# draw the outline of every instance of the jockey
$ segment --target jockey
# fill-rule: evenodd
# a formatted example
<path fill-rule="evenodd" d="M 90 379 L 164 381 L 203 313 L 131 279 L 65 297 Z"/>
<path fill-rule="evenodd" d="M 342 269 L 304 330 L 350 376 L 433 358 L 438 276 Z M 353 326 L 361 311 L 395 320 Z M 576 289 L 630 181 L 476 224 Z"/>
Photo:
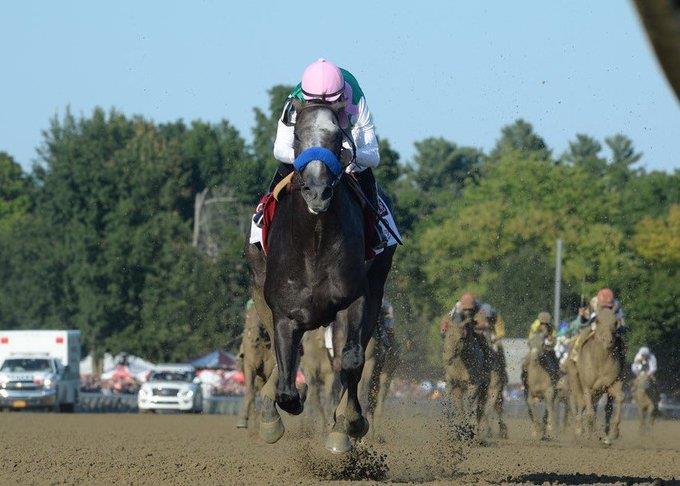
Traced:
<path fill-rule="evenodd" d="M 588 337 L 596 325 L 597 315 L 600 310 L 605 308 L 610 309 L 614 312 L 617 321 L 616 328 L 616 333 L 620 335 L 624 334 L 628 329 L 624 317 L 623 309 L 619 301 L 616 299 L 612 290 L 608 288 L 602 288 L 590 302 L 590 316 L 587 318 L 580 316 L 576 318 L 580 320 L 580 330 L 575 340 L 571 356 L 574 361 L 578 361 L 578 356 L 582 345 Z"/>
<path fill-rule="evenodd" d="M 616 299 L 612 290 L 608 288 L 603 288 L 598 293 L 596 297 L 597 301 L 597 309 L 596 311 L 602 308 L 608 308 L 614 311 L 617 322 L 617 332 L 621 334 L 625 333 L 628 329 L 625 321 L 623 309 L 618 299 Z"/>
<path fill-rule="evenodd" d="M 480 303 L 472 293 L 467 292 L 462 295 L 448 314 L 452 321 L 460 323 L 465 322 L 469 320 L 473 320 L 480 308 Z M 448 322 L 444 320 L 440 329 L 441 336 L 444 337 L 448 327 Z"/>
<path fill-rule="evenodd" d="M 480 307 L 479 311 L 475 317 L 476 324 L 475 329 L 483 335 L 491 346 L 495 345 L 499 346 L 502 339 L 505 335 L 505 327 L 503 319 L 496 309 L 487 303 L 483 303 L 478 307 Z"/>
<path fill-rule="evenodd" d="M 636 377 L 645 374 L 650 378 L 652 378 L 657 369 L 657 360 L 655 356 L 647 346 L 642 346 L 637 353 L 631 366 L 632 372 Z"/>
<path fill-rule="evenodd" d="M 529 338 L 533 337 L 534 335 L 541 334 L 543 335 L 545 339 L 549 341 L 554 345 L 555 336 L 555 332 L 554 328 L 552 324 L 552 318 L 550 313 L 544 311 L 539 313 L 536 320 L 532 322 L 529 333 Z"/>
<path fill-rule="evenodd" d="M 364 94 L 354 76 L 349 72 L 324 59 L 319 59 L 308 66 L 303 73 L 301 81 L 289 95 L 278 123 L 273 152 L 280 164 L 270 185 L 270 192 L 285 177 L 293 171 L 294 153 L 294 128 L 296 116 L 292 100 L 306 101 L 310 100 L 331 103 L 340 101 L 346 103 L 339 113 L 339 124 L 345 135 L 341 156 L 341 161 L 347 172 L 354 175 L 366 196 L 375 208 L 379 208 L 376 184 L 372 169 L 378 166 L 380 161 L 378 142 L 375 132 L 373 118 L 368 108 Z M 384 247 L 386 240 L 380 224 L 376 224 L 377 240 L 376 248 Z M 258 224 L 262 215 L 256 214 L 254 219 Z"/>
<path fill-rule="evenodd" d="M 554 349 L 556 355 L 561 365 L 567 357 L 569 348 L 569 344 L 571 336 L 570 333 L 571 327 L 570 323 L 566 322 L 561 322 L 558 327 L 556 335 L 556 341 Z"/>

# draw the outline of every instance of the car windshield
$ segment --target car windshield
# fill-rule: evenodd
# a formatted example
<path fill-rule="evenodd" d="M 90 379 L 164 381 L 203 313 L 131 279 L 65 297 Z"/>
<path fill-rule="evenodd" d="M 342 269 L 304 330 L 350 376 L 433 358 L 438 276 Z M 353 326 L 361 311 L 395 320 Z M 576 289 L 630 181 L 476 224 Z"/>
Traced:
<path fill-rule="evenodd" d="M 150 377 L 150 381 L 178 381 L 191 382 L 194 377 L 194 373 L 189 371 L 185 372 L 175 371 L 157 371 L 152 373 Z"/>
<path fill-rule="evenodd" d="M 0 369 L 0 371 L 13 373 L 20 372 L 37 372 L 52 371 L 51 362 L 47 359 L 25 358 L 21 359 L 17 358 L 11 358 L 5 360 Z"/>

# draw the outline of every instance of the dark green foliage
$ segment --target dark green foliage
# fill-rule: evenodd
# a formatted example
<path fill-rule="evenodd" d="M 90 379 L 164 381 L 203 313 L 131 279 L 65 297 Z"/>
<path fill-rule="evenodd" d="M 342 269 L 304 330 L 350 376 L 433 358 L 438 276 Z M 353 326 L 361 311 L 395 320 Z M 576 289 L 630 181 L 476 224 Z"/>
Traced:
<path fill-rule="evenodd" d="M 158 361 L 183 360 L 218 347 L 236 348 L 241 330 L 243 306 L 248 297 L 248 276 L 242 255 L 247 218 L 258 196 L 265 190 L 276 164 L 271 154 L 278 119 L 291 86 L 276 86 L 270 90 L 268 110 L 255 109 L 252 146 L 227 121 L 155 124 L 147 120 L 98 109 L 84 119 L 70 115 L 52 121 L 40 148 L 41 162 L 28 177 L 6 153 L 0 153 L 0 328 L 80 328 L 88 351 L 126 351 Z M 523 336 L 538 311 L 551 310 L 555 238 L 565 241 L 562 316 L 573 315 L 582 298 L 587 300 L 602 286 L 614 287 L 625 307 L 631 327 L 630 354 L 641 344 L 650 345 L 660 358 L 660 377 L 665 387 L 677 386 L 674 370 L 680 366 L 679 275 L 680 173 L 646 172 L 634 166 L 642 159 L 629 139 L 619 134 L 605 140 L 609 158 L 599 141 L 580 133 L 557 160 L 530 124 L 521 119 L 501 130 L 501 136 L 490 155 L 440 137 L 417 141 L 414 159 L 405 164 L 386 138 L 380 140 L 381 162 L 375 177 L 395 201 L 396 217 L 407 245 L 398 249 L 387 292 L 396 309 L 397 331 L 403 342 L 404 374 L 435 376 L 441 371 L 439 321 L 465 289 L 492 303 L 503 315 L 509 336 Z M 220 250 L 210 258 L 191 245 L 196 195 L 205 192 L 225 197 L 212 227 Z"/>

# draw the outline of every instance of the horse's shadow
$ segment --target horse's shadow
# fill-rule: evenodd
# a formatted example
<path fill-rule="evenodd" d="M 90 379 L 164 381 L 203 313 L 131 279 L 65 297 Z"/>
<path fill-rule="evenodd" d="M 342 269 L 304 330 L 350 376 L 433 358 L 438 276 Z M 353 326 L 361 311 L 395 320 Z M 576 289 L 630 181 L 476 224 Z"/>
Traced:
<path fill-rule="evenodd" d="M 674 481 L 651 477 L 633 476 L 620 476 L 578 473 L 569 474 L 559 473 L 533 473 L 509 477 L 505 480 L 511 482 L 540 484 L 543 483 L 572 485 L 589 484 L 607 484 L 611 483 L 631 485 L 643 483 L 648 484 L 663 485 L 678 484 Z"/>

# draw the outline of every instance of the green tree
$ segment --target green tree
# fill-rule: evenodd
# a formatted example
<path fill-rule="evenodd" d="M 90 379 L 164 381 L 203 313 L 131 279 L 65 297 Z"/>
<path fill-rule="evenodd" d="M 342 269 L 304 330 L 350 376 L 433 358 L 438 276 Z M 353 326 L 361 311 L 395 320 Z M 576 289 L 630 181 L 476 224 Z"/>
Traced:
<path fill-rule="evenodd" d="M 607 167 L 607 161 L 599 156 L 603 146 L 595 139 L 585 134 L 576 134 L 576 140 L 569 142 L 569 147 L 567 151 L 563 156 L 563 160 L 568 163 L 581 167 L 587 172 L 595 176 L 600 177 L 605 174 Z"/>
<path fill-rule="evenodd" d="M 491 158 L 496 159 L 504 153 L 512 151 L 517 151 L 523 154 L 528 154 L 532 153 L 536 154 L 539 158 L 546 159 L 550 158 L 550 152 L 543 138 L 536 134 L 531 124 L 522 119 L 518 119 L 514 123 L 504 126 L 501 130 L 501 136 L 491 153 Z"/>
<path fill-rule="evenodd" d="M 288 96 L 292 91 L 294 87 L 289 85 L 277 85 L 268 90 L 269 102 L 268 109 L 266 112 L 259 108 L 254 108 L 255 122 L 252 130 L 253 138 L 253 149 L 256 160 L 264 166 L 263 170 L 267 177 L 271 177 L 278 163 L 273 156 L 273 146 L 276 135 L 278 121 L 281 116 L 284 105 Z M 262 180 L 263 187 L 268 181 Z"/>
<path fill-rule="evenodd" d="M 33 188 L 32 181 L 23 172 L 19 164 L 8 154 L 4 152 L 0 152 L 0 231 L 5 229 L 28 211 L 32 203 L 32 194 Z"/>

